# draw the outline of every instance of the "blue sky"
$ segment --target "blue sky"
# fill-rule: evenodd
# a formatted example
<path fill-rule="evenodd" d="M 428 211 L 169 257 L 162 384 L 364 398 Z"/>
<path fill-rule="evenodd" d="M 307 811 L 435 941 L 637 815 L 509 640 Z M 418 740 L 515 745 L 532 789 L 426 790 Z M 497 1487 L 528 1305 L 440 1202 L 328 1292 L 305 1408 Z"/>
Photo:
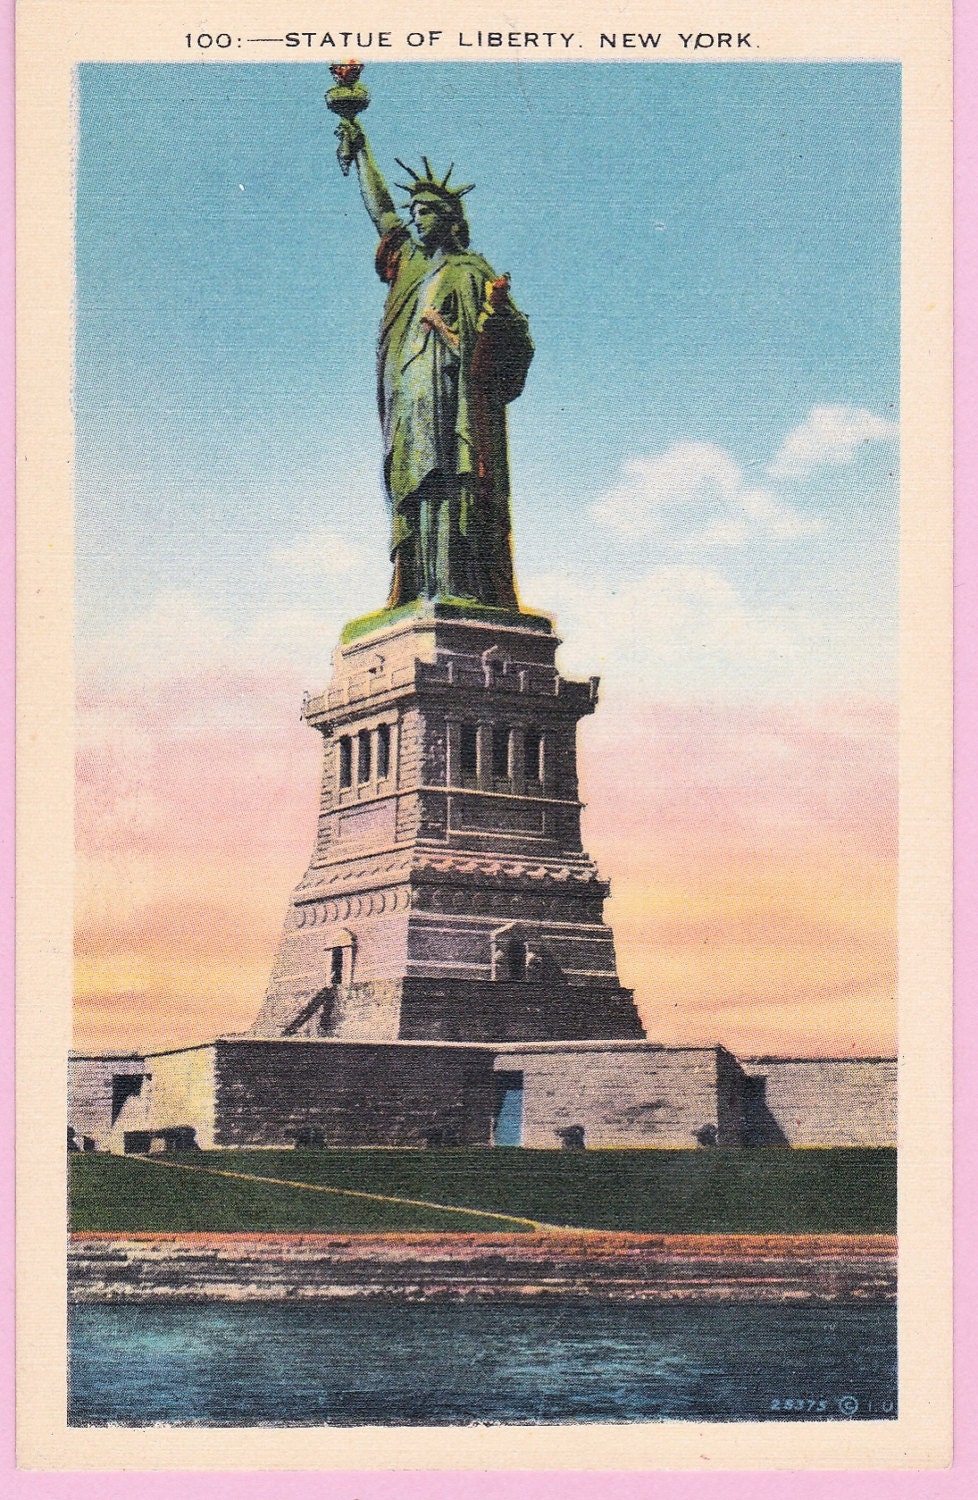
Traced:
<path fill-rule="evenodd" d="M 513 297 L 529 316 L 538 354 L 510 422 L 518 573 L 527 604 L 555 609 L 567 640 L 608 627 L 605 656 L 628 652 L 634 632 L 676 633 L 675 661 L 654 653 L 640 669 L 647 692 L 781 694 L 892 687 L 897 523 L 895 427 L 899 384 L 899 70 L 891 65 L 594 65 L 370 65 L 373 102 L 364 120 L 381 166 L 395 180 L 394 154 L 415 163 L 421 152 L 478 187 L 467 199 L 474 246 L 513 278 Z M 324 65 L 86 65 L 80 69 L 76 376 L 78 621 L 81 639 L 134 631 L 176 597 L 257 643 L 263 621 L 316 632 L 310 687 L 321 685 L 337 623 L 382 602 L 386 543 L 372 357 L 384 292 L 372 269 L 374 238 L 353 178 L 341 177 L 323 94 L 332 81 Z M 678 652 L 701 599 L 709 627 L 685 664 Z M 746 632 L 739 655 L 720 639 L 735 615 Z"/>

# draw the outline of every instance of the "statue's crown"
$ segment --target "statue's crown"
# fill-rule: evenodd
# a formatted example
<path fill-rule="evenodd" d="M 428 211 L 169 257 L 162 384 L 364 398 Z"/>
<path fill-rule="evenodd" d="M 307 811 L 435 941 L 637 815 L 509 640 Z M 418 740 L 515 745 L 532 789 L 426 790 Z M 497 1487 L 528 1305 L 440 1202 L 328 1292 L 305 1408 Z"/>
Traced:
<path fill-rule="evenodd" d="M 395 158 L 396 163 L 413 179 L 409 184 L 400 183 L 395 185 L 409 194 L 408 206 L 420 197 L 431 196 L 451 205 L 458 205 L 463 197 L 472 190 L 475 184 L 469 184 L 456 187 L 450 185 L 451 174 L 454 169 L 454 162 L 450 166 L 443 179 L 438 179 L 427 157 L 421 156 L 426 175 L 420 174 L 399 158 Z"/>

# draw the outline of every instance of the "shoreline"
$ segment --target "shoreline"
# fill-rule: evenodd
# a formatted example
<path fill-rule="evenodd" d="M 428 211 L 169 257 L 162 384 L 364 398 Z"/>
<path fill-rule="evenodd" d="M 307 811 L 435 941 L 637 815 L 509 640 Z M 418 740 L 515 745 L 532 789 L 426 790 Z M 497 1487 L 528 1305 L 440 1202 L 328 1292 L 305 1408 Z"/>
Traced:
<path fill-rule="evenodd" d="M 895 1302 L 897 1236 L 882 1234 L 674 1235 L 567 1229 L 525 1234 L 487 1233 L 126 1233 L 95 1231 L 71 1234 L 68 1249 L 68 1291 L 70 1304 L 121 1303 L 254 1302 L 368 1299 L 419 1302 L 551 1301 L 729 1304 L 760 1302 L 850 1306 Z"/>

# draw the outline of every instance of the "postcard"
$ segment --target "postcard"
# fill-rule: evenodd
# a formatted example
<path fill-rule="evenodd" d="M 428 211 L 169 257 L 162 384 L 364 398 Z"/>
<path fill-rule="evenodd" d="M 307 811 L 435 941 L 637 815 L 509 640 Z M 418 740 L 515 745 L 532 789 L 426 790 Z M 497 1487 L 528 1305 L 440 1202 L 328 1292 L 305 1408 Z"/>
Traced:
<path fill-rule="evenodd" d="M 18 723 L 19 1464 L 41 1470 L 937 1469 L 950 1462 L 950 6 L 744 3 L 729 19 L 674 0 L 647 13 L 548 3 L 505 18 L 479 6 L 311 6 L 22 0 L 18 15 Z"/>

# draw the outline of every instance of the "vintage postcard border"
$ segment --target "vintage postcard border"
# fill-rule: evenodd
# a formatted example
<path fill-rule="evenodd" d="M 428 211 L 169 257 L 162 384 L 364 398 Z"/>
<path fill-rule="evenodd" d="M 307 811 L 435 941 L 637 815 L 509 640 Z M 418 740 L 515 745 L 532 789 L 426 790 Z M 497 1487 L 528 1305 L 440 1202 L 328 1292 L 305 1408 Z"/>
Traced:
<path fill-rule="evenodd" d="M 947 1113 L 950 1031 L 947 1023 L 949 815 L 947 632 L 949 601 L 949 488 L 940 457 L 949 453 L 947 257 L 938 203 L 946 201 L 948 106 L 944 12 L 925 19 L 917 6 L 900 40 L 917 48 L 905 71 L 907 109 L 904 406 L 916 414 L 904 447 L 904 597 L 914 622 L 905 653 L 903 691 L 915 708 L 901 746 L 905 796 L 902 922 L 915 933 L 912 949 L 902 952 L 903 990 L 916 989 L 915 1007 L 901 1010 L 902 1101 L 913 1144 L 901 1139 L 903 1410 L 899 1423 L 723 1431 L 701 1426 L 452 1433 L 449 1454 L 444 1433 L 234 1432 L 235 1468 L 328 1468 L 341 1463 L 388 1467 L 554 1468 L 762 1467 L 895 1468 L 940 1465 L 947 1458 L 947 1239 L 941 1228 L 949 1199 Z M 70 822 L 70 554 L 38 505 L 41 495 L 55 496 L 64 522 L 66 448 L 35 448 L 30 418 L 51 388 L 51 350 L 62 372 L 70 368 L 70 335 L 59 278 L 70 261 L 70 228 L 55 207 L 66 203 L 66 89 L 44 91 L 44 76 L 60 50 L 64 70 L 73 28 L 52 25 L 54 12 L 77 12 L 80 30 L 110 13 L 115 25 L 85 55 L 101 55 L 106 42 L 124 56 L 135 11 L 158 22 L 175 7 L 48 6 L 24 0 L 20 23 L 29 38 L 34 13 L 49 17 L 43 45 L 26 46 L 21 59 L 21 270 L 24 304 L 20 378 L 27 444 L 33 461 L 21 474 L 21 799 L 25 812 L 19 894 L 26 943 L 21 955 L 22 1195 L 20 1204 L 22 1465 L 43 1468 L 221 1468 L 227 1464 L 227 1432 L 91 1433 L 62 1427 L 64 1270 L 58 1216 L 63 1198 L 63 1108 L 58 1060 L 67 1044 L 67 1019 L 31 1009 L 31 998 L 65 992 L 64 910 L 70 912 L 70 885 L 58 860 Z M 893 56 L 897 7 L 882 4 L 862 9 L 863 39 L 881 38 L 876 56 Z M 817 25 L 841 36 L 846 7 L 820 6 Z M 804 29 L 808 55 L 821 55 L 808 11 Z M 791 56 L 800 39 L 795 35 L 774 55 Z M 42 218 L 33 209 L 46 198 L 53 211 Z"/>

